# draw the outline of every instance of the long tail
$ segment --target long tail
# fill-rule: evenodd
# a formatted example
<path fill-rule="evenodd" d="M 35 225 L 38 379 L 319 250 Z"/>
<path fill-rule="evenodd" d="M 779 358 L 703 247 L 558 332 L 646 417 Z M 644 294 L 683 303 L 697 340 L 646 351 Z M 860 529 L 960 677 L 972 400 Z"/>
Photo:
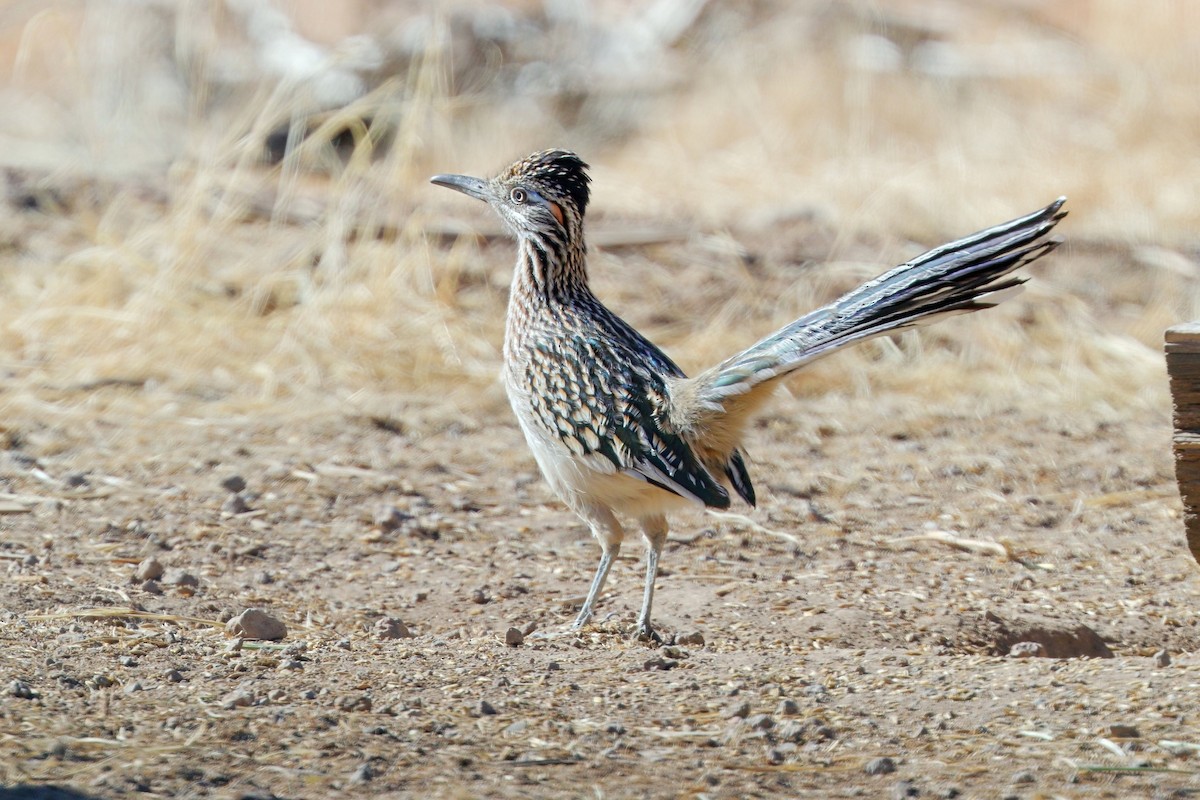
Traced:
<path fill-rule="evenodd" d="M 1065 196 L 1041 210 L 934 249 L 857 288 L 831 304 L 806 315 L 695 378 L 689 392 L 698 417 L 732 411 L 728 401 L 756 393 L 755 389 L 847 345 L 903 328 L 929 323 L 944 317 L 989 308 L 1020 291 L 1024 279 L 1009 274 L 1053 250 L 1060 242 L 1044 238 L 1067 213 L 1061 210 Z"/>

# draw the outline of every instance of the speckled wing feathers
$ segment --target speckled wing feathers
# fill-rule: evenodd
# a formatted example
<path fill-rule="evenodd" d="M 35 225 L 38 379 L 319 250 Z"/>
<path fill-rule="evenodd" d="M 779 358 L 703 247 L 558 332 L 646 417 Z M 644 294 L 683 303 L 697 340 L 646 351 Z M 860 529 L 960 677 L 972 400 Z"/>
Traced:
<path fill-rule="evenodd" d="M 629 342 L 609 336 L 590 335 L 577 330 L 574 335 L 551 335 L 532 340 L 523 380 L 528 385 L 532 412 L 544 429 L 553 433 L 578 459 L 600 456 L 617 470 L 686 498 L 725 509 L 731 504 L 727 492 L 698 460 L 690 445 L 669 425 L 665 412 L 670 401 L 663 374 L 682 377 L 678 367 L 658 350 L 630 352 Z M 739 478 L 746 473 L 742 465 Z"/>

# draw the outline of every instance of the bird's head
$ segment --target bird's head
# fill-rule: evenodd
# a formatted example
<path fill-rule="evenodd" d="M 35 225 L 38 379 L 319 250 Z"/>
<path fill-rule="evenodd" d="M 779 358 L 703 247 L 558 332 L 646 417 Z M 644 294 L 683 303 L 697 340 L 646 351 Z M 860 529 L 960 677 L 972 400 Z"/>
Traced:
<path fill-rule="evenodd" d="M 430 179 L 433 184 L 453 189 L 486 202 L 493 208 L 516 236 L 550 237 L 560 240 L 571 240 L 582 236 L 582 221 L 589 199 L 589 177 L 586 171 L 588 165 L 572 152 L 554 149 L 536 153 L 511 165 L 494 178 L 484 179 L 460 175 L 437 175 Z"/>

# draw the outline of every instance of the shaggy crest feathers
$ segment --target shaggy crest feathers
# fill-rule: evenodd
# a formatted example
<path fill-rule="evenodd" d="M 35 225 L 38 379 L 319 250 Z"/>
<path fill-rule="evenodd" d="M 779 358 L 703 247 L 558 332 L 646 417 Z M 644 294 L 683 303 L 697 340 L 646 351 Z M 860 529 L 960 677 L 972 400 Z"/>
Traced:
<path fill-rule="evenodd" d="M 533 186 L 552 199 L 569 199 L 582 218 L 590 198 L 590 178 L 586 171 L 589 165 L 572 152 L 559 149 L 551 149 L 534 154 L 512 165 L 500 178 L 504 181 L 519 178 Z"/>

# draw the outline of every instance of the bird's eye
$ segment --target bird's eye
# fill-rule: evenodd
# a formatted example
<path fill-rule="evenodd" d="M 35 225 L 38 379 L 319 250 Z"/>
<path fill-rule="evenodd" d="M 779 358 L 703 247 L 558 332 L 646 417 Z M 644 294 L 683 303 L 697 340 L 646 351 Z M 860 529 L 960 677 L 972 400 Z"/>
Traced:
<path fill-rule="evenodd" d="M 511 201 L 516 204 L 523 204 L 527 198 L 527 192 L 523 189 L 519 187 L 511 189 L 510 197 Z"/>

